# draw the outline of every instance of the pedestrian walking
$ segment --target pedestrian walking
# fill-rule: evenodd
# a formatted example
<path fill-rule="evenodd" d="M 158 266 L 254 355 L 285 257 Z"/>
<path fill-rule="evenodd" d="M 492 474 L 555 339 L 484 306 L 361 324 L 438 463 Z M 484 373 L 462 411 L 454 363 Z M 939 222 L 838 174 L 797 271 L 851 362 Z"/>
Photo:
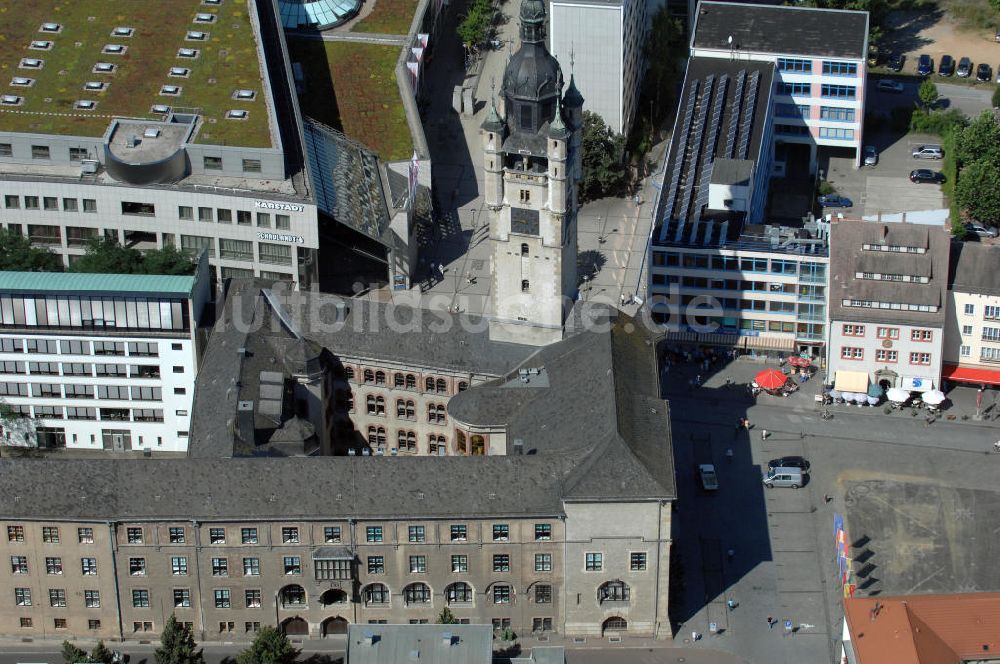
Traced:
<path fill-rule="evenodd" d="M 728 463 L 732 463 L 734 455 L 732 448 L 727 448 L 725 454 Z"/>
<path fill-rule="evenodd" d="M 774 625 L 776 621 L 771 615 L 767 616 L 767 622 L 769 629 L 773 628 Z"/>
<path fill-rule="evenodd" d="M 766 440 L 768 436 L 768 432 L 766 429 L 762 429 L 761 432 L 761 437 L 762 441 Z"/>
<path fill-rule="evenodd" d="M 698 642 L 696 641 L 700 640 L 701 636 L 697 631 L 692 631 L 691 637 L 693 642 Z"/>
<path fill-rule="evenodd" d="M 743 419 L 744 428 L 748 431 L 750 430 L 752 425 L 751 424 L 748 418 L 743 418 Z"/>
<path fill-rule="evenodd" d="M 734 549 L 728 549 L 727 552 L 727 559 L 730 563 L 733 560 L 735 553 Z"/>
<path fill-rule="evenodd" d="M 734 599 L 728 599 L 727 602 L 727 606 L 730 611 L 734 610 L 736 608 L 737 604 Z"/>

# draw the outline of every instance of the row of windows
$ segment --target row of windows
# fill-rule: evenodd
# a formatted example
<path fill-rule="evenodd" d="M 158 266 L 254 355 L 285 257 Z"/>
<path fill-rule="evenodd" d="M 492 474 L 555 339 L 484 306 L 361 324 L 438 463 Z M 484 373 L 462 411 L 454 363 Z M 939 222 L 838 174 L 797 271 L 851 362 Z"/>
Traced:
<path fill-rule="evenodd" d="M 866 332 L 866 326 L 857 324 L 843 324 L 841 333 L 845 336 L 864 337 Z M 911 341 L 924 342 L 929 342 L 933 341 L 933 330 L 915 328 L 911 330 Z M 876 329 L 876 337 L 880 339 L 899 339 L 899 328 L 878 326 Z"/>
<path fill-rule="evenodd" d="M 155 342 L 131 342 L 97 341 L 81 340 L 30 339 L 25 340 L 14 337 L 0 337 L 0 352 L 7 353 L 17 353 L 24 352 L 42 354 L 92 355 L 125 355 L 127 350 L 129 356 L 152 357 L 159 357 L 159 345 Z M 182 343 L 171 343 L 171 349 L 175 351 L 182 350 Z"/>
<path fill-rule="evenodd" d="M 827 265 L 823 263 L 782 259 L 775 259 L 727 256 L 661 251 L 653 251 L 653 266 L 679 267 L 691 269 L 707 269 L 727 271 L 758 272 L 799 276 L 810 280 L 825 280 Z"/>
<path fill-rule="evenodd" d="M 859 347 L 849 347 L 845 346 L 841 348 L 841 359 L 848 360 L 857 360 L 859 361 L 864 359 L 864 349 Z M 929 365 L 931 360 L 931 354 L 923 352 L 911 352 L 909 355 L 909 363 L 912 365 Z M 880 362 L 887 362 L 892 363 L 898 361 L 898 352 L 896 351 L 881 349 L 876 349 L 876 360 Z"/>
<path fill-rule="evenodd" d="M 2 360 L 0 364 L 0 373 L 12 374 L 42 375 L 72 377 L 81 376 L 94 377 L 127 377 L 135 379 L 157 379 L 161 377 L 160 367 L 156 365 L 141 365 L 45 362 L 27 362 L 15 360 Z M 185 387 L 174 388 L 174 394 L 186 394 Z"/>
<path fill-rule="evenodd" d="M 853 129 L 844 128 L 819 127 L 819 137 L 824 139 L 839 140 L 854 140 L 855 133 Z"/>
<path fill-rule="evenodd" d="M 77 163 L 90 158 L 90 149 L 82 147 L 68 147 L 69 162 Z M 261 159 L 241 158 L 241 165 L 242 173 L 261 173 L 262 169 Z M 51 148 L 47 145 L 31 145 L 31 157 L 35 160 L 51 160 Z M 223 158 L 218 156 L 203 156 L 203 166 L 205 170 L 223 170 Z M 9 143 L 0 143 L 0 157 L 13 157 L 13 145 Z"/>
<path fill-rule="evenodd" d="M 854 86 L 831 84 L 822 84 L 821 89 L 821 96 L 825 98 L 835 98 L 852 100 L 856 99 L 856 94 L 857 88 Z"/>
<path fill-rule="evenodd" d="M 82 209 L 77 198 L 62 198 L 46 196 L 40 198 L 35 195 L 27 195 L 22 197 L 17 195 L 4 195 L 4 204 L 6 209 L 19 209 L 34 210 L 59 211 L 61 206 L 61 211 L 74 212 L 82 211 L 88 213 L 97 213 L 97 203 L 95 199 L 82 199 Z"/>
<path fill-rule="evenodd" d="M 300 543 L 300 528 L 293 526 L 283 526 L 281 530 L 281 543 L 286 544 L 295 544 Z M 259 544 L 259 530 L 255 527 L 240 528 L 239 544 Z M 146 535 L 144 529 L 140 527 L 127 527 L 126 532 L 126 540 L 128 544 L 145 544 Z M 215 545 L 227 544 L 228 533 L 225 527 L 211 527 L 209 531 L 209 543 Z M 328 543 L 341 543 L 341 526 L 324 526 L 323 531 L 323 542 Z M 170 527 L 168 531 L 169 543 L 174 544 L 182 544 L 187 543 L 187 535 L 185 527 Z"/>
<path fill-rule="evenodd" d="M 31 406 L 19 404 L 14 404 L 8 406 L 15 415 L 45 420 L 84 420 L 114 422 L 164 422 L 164 413 L 163 409 L 123 408 L 64 407 L 60 406 Z M 49 432 L 60 436 L 59 441 L 46 447 L 65 447 L 65 430 L 61 428 Z M 175 411 L 177 416 L 186 416 L 187 411 Z M 38 434 L 44 433 L 45 427 L 38 427 Z M 94 443 L 94 434 L 90 438 Z M 16 396 L 27 396 L 20 394 Z"/>
<path fill-rule="evenodd" d="M 391 448 L 391 454 L 401 453 L 417 453 L 417 435 L 414 431 L 400 430 L 397 432 L 396 447 Z M 384 454 L 388 442 L 385 427 L 372 425 L 368 427 L 367 436 L 368 445 L 375 450 L 376 454 Z M 447 440 L 444 435 L 428 434 L 428 448 L 427 453 L 433 455 L 445 455 L 447 451 Z"/>
<path fill-rule="evenodd" d="M 0 384 L 0 396 L 28 397 L 30 384 L 30 396 L 42 398 L 92 399 L 96 398 L 102 400 L 119 400 L 162 401 L 162 388 L 137 386 L 129 387 L 121 385 L 100 385 L 96 386 L 89 384 L 21 383 L 4 382 Z"/>
<path fill-rule="evenodd" d="M 423 383 L 424 391 L 430 393 L 449 394 L 449 381 L 444 378 L 431 376 L 426 378 Z M 364 384 L 379 386 L 388 386 L 387 380 L 388 376 L 387 372 L 380 370 L 362 369 L 362 380 Z M 394 388 L 413 390 L 417 389 L 417 376 L 412 373 L 396 373 L 392 375 Z M 343 366 L 342 375 L 347 381 L 356 382 L 356 376 L 354 368 L 350 366 Z M 457 390 L 461 392 L 468 388 L 468 383 L 460 380 L 457 384 Z"/>
<path fill-rule="evenodd" d="M 930 313 L 936 313 L 939 308 L 937 305 L 919 305 L 907 303 L 872 301 L 848 299 L 842 300 L 842 306 L 846 307 L 865 308 L 872 308 L 892 310 L 911 311 Z"/>
<path fill-rule="evenodd" d="M 259 212 L 255 215 L 249 211 L 236 209 L 234 218 L 233 210 L 225 208 L 178 206 L 177 216 L 179 220 L 194 221 L 197 213 L 197 220 L 201 222 L 231 224 L 235 219 L 236 225 L 251 226 L 256 220 L 256 226 L 262 228 L 272 228 L 272 217 L 270 213 Z M 273 214 L 274 227 L 278 230 L 290 230 L 290 216 L 283 214 Z M 155 211 L 150 204 L 143 214 L 154 215 Z M 124 209 L 125 204 L 123 201 L 123 214 L 125 214 Z"/>
<path fill-rule="evenodd" d="M 133 622 L 134 632 L 147 631 L 152 631 L 153 627 L 153 622 Z M 62 630 L 68 629 L 68 622 L 66 618 L 53 618 L 53 629 Z M 34 628 L 33 618 L 23 616 L 19 618 L 19 626 L 22 628 Z M 101 620 L 97 619 L 87 619 L 88 629 L 96 631 L 101 630 Z"/>
<path fill-rule="evenodd" d="M 923 254 L 927 252 L 927 248 L 918 246 L 890 245 L 864 243 L 861 248 L 866 251 L 873 251 L 899 253 L 906 253 Z"/>
<path fill-rule="evenodd" d="M 448 529 L 450 541 L 468 541 L 468 527 L 464 524 L 451 524 Z M 367 543 L 384 543 L 384 531 L 383 526 L 374 525 L 366 527 L 365 535 Z M 550 541 L 552 537 L 552 526 L 548 523 L 535 523 L 534 528 L 534 541 Z M 493 541 L 500 542 L 509 541 L 510 532 L 509 524 L 492 524 L 492 535 Z M 425 526 L 409 526 L 407 531 L 408 541 L 418 543 L 425 542 Z"/>
<path fill-rule="evenodd" d="M 984 305 L 983 318 L 987 320 L 1000 320 L 1000 306 L 992 305 Z M 964 315 L 971 316 L 975 315 L 975 304 L 968 303 L 964 304 L 963 311 Z"/>
<path fill-rule="evenodd" d="M 190 326 L 188 307 L 186 301 L 179 299 L 159 299 L 111 297 L 20 295 L 2 295 L 0 299 L 0 322 L 5 326 L 142 329 L 167 330 L 188 330 Z M 95 342 L 94 354 L 124 354 L 123 350 L 117 353 L 98 352 L 110 344 L 119 344 L 113 348 L 124 348 L 121 342 Z M 156 353 L 136 350 L 135 354 L 151 355 Z M 155 349 L 156 344 L 146 344 L 147 348 Z M 50 340 L 50 348 L 54 349 L 54 340 Z M 30 350 L 32 340 L 28 339 L 28 346 Z M 85 341 L 81 344 L 85 347 L 90 343 Z M 51 350 L 38 352 L 56 352 Z"/>
<path fill-rule="evenodd" d="M 208 256 L 213 258 L 217 255 L 223 259 L 249 262 L 254 260 L 254 241 L 229 238 L 216 238 L 182 234 L 180 238 L 180 249 L 190 254 L 197 255 L 206 250 Z M 292 265 L 292 245 L 261 242 L 257 242 L 257 260 L 262 263 L 285 265 Z M 218 240 L 218 253 L 216 249 L 216 240 Z"/>

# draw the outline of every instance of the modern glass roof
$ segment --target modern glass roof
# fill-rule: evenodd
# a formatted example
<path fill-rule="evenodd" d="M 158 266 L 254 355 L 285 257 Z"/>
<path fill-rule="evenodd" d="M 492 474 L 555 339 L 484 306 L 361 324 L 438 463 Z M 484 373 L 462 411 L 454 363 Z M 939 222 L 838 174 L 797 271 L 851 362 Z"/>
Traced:
<path fill-rule="evenodd" d="M 324 29 L 341 24 L 355 15 L 360 7 L 362 0 L 280 0 L 279 5 L 283 27 L 287 29 L 307 28 Z"/>

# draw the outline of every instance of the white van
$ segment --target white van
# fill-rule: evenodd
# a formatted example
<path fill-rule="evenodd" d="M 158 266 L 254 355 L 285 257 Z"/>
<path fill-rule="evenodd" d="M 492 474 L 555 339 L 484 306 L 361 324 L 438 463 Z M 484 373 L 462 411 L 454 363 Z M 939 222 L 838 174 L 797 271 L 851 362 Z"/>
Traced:
<path fill-rule="evenodd" d="M 797 489 L 803 485 L 803 476 L 801 468 L 787 467 L 777 467 L 771 469 L 764 474 L 763 483 L 767 488 L 780 487 L 788 487 Z"/>

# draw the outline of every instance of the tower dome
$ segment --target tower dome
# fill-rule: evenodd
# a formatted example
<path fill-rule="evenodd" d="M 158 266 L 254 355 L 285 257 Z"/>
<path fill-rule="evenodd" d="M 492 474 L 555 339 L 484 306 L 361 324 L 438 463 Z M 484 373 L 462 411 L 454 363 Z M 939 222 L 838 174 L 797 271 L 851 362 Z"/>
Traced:
<path fill-rule="evenodd" d="M 543 0 L 522 0 L 520 11 L 521 45 L 511 58 L 506 67 L 503 79 L 503 93 L 506 101 L 505 110 L 507 124 L 513 131 L 536 132 L 547 122 L 552 121 L 555 111 L 555 102 L 561 93 L 563 82 L 561 70 L 557 61 L 547 50 L 544 43 L 545 5 Z"/>

